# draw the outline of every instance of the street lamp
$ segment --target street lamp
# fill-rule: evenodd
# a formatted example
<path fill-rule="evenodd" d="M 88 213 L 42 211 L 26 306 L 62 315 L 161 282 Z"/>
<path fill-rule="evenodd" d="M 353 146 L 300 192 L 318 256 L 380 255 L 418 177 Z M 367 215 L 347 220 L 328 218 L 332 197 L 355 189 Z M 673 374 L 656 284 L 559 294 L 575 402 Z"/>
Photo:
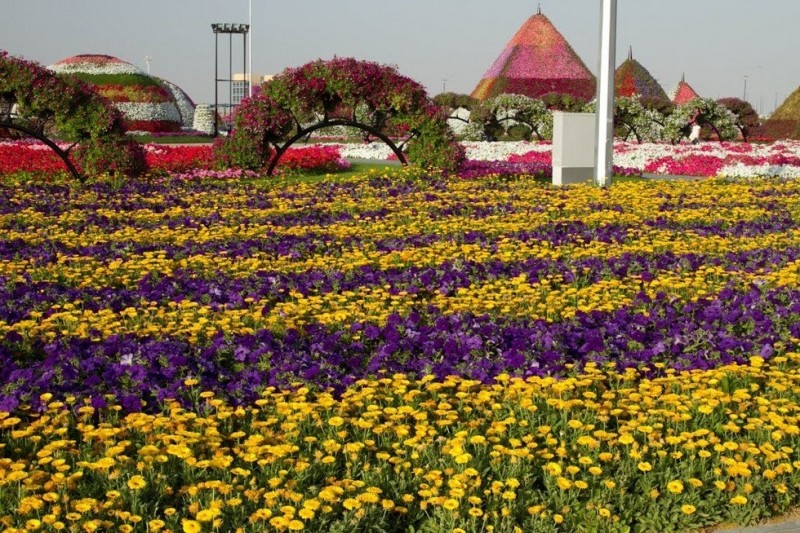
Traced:
<path fill-rule="evenodd" d="M 247 70 L 248 56 L 247 58 L 249 24 L 233 23 L 212 23 L 211 27 L 215 37 L 215 74 L 214 135 L 216 136 L 218 132 L 219 98 L 219 82 L 228 82 L 228 102 L 227 107 L 230 111 L 233 107 L 233 84 L 235 80 L 233 78 L 233 35 L 243 35 L 243 52 L 242 69 Z M 228 35 L 229 45 L 229 52 L 228 65 L 229 67 L 228 78 L 220 78 L 219 71 L 219 35 Z"/>
<path fill-rule="evenodd" d="M 747 85 L 748 77 L 746 74 L 744 77 L 744 83 L 743 100 L 746 101 L 747 101 Z"/>

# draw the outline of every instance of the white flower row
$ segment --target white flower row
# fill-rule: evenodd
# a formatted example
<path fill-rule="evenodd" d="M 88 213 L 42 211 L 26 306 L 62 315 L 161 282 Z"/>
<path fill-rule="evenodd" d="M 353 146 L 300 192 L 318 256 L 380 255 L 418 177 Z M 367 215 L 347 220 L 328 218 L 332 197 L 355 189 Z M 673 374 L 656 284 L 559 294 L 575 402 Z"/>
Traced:
<path fill-rule="evenodd" d="M 461 143 L 465 150 L 467 159 L 471 160 L 488 161 L 506 161 L 510 155 L 517 155 L 527 153 L 532 151 L 547 152 L 551 151 L 551 145 L 548 143 L 538 143 L 526 141 L 506 142 L 486 142 L 466 141 Z"/>
<path fill-rule="evenodd" d="M 682 144 L 676 145 L 661 143 L 634 143 L 617 141 L 615 145 L 614 162 L 616 166 L 642 171 L 652 162 L 662 159 L 675 161 L 704 156 L 724 159 L 729 157 L 742 156 L 764 163 L 753 165 L 747 165 L 741 162 L 724 166 L 718 174 L 723 177 L 742 178 L 765 176 L 788 178 L 800 178 L 800 166 L 790 164 L 772 165 L 768 162 L 777 158 L 800 158 L 800 141 L 784 141 L 768 144 L 726 143 L 704 143 L 697 145 Z M 521 142 L 462 142 L 469 160 L 506 161 L 511 154 L 523 154 L 533 151 L 545 153 L 552 151 L 551 143 Z M 380 142 L 374 142 L 369 144 L 348 144 L 326 143 L 338 147 L 343 157 L 350 158 L 385 160 L 393 154 L 388 146 Z M 662 171 L 666 172 L 666 162 L 663 167 Z"/>
<path fill-rule="evenodd" d="M 145 74 L 141 69 L 127 62 L 109 62 L 104 64 L 100 64 L 91 62 L 75 62 L 73 63 L 62 63 L 49 66 L 48 69 L 54 72 L 68 74 L 81 73 L 93 75 L 100 75 L 109 74 L 113 75 L 122 74 Z"/>
<path fill-rule="evenodd" d="M 181 116 L 175 104 L 171 102 L 153 103 L 125 102 L 119 102 L 114 104 L 123 114 L 128 120 L 161 121 L 168 121 L 181 123 Z"/>
<path fill-rule="evenodd" d="M 800 178 L 800 167 L 787 165 L 770 165 L 766 164 L 762 165 L 749 166 L 741 163 L 736 164 L 723 167 L 718 174 L 720 177 L 731 178 L 746 178 L 769 177 L 792 179 L 796 179 Z"/>
<path fill-rule="evenodd" d="M 367 144 L 345 143 L 344 144 L 328 143 L 322 143 L 321 146 L 330 145 L 338 147 L 342 157 L 350 159 L 368 159 L 385 160 L 389 158 L 393 153 L 389 146 L 382 142 L 374 142 Z"/>

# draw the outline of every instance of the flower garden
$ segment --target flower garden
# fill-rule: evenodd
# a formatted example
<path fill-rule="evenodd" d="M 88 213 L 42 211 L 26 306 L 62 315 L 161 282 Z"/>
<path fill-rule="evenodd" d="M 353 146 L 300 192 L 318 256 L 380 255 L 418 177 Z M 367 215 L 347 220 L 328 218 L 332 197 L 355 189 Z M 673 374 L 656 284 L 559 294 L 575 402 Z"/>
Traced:
<path fill-rule="evenodd" d="M 0 522 L 4 531 L 209 531 L 452 532 L 697 531 L 723 524 L 747 524 L 788 513 L 800 502 L 800 185 L 800 143 L 707 143 L 692 147 L 660 143 L 616 143 L 616 174 L 635 176 L 608 187 L 549 188 L 551 149 L 549 142 L 457 143 L 442 113 L 419 85 L 389 68 L 344 58 L 287 70 L 240 108 L 232 135 L 213 146 L 141 145 L 123 135 L 121 115 L 91 89 L 67 77 L 2 55 L 4 124 L 41 133 L 42 141 L 0 141 Z M 333 125 L 362 130 L 386 143 L 290 145 L 317 129 Z M 338 175 L 355 158 L 385 161 L 400 152 L 385 146 L 403 135 L 414 167 L 375 166 Z M 528 127 L 547 127 L 544 108 L 525 102 Z M 699 181 L 647 179 L 652 173 L 708 177 Z M 43 134 L 53 120 L 62 127 L 60 146 Z M 501 111 L 520 99 L 500 99 L 491 104 Z M 127 88 L 105 88 L 128 99 Z"/>
<path fill-rule="evenodd" d="M 8 531 L 38 530 L 197 531 L 619 531 L 692 530 L 721 523 L 748 523 L 788 511 L 800 499 L 800 370 L 800 274 L 799 181 L 779 179 L 621 182 L 610 188 L 550 189 L 525 176 L 448 177 L 414 168 L 371 170 L 351 177 L 298 180 L 224 179 L 208 166 L 209 147 L 146 147 L 151 178 L 67 184 L 50 165 L 59 161 L 36 145 L 17 142 L 0 145 L 3 168 L 0 330 L 0 521 Z M 791 144 L 739 147 L 754 164 L 790 166 Z M 506 143 L 506 153 L 494 161 L 543 160 L 548 146 Z M 467 157 L 491 159 L 491 145 L 467 144 Z M 739 158 L 735 149 L 710 144 L 709 158 Z M 671 147 L 649 147 L 651 164 Z M 312 147 L 313 159 L 338 149 Z M 688 157 L 684 148 L 671 148 L 676 162 Z"/>

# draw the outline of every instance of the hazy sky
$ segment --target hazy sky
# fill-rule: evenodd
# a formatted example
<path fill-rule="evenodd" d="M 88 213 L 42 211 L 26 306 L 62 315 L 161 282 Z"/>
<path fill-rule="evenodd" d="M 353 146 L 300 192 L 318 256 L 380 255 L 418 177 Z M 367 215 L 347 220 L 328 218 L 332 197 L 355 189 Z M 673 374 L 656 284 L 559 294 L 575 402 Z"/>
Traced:
<path fill-rule="evenodd" d="M 253 0 L 253 70 L 257 73 L 274 73 L 321 57 L 348 56 L 395 65 L 401 73 L 422 82 L 432 95 L 447 90 L 469 93 L 519 27 L 538 8 L 536 0 L 405 0 L 397 3 L 384 0 Z M 800 14 L 799 0 L 688 0 L 619 0 L 617 65 L 625 58 L 630 44 L 636 57 L 668 92 L 682 76 L 704 97 L 743 96 L 746 76 L 748 101 L 767 114 L 800 84 L 800 31 L 796 30 Z M 214 37 L 209 24 L 216 22 L 248 22 L 248 0 L 0 0 L 0 48 L 46 65 L 73 54 L 98 53 L 116 56 L 146 69 L 145 56 L 152 56 L 151 72 L 179 84 L 197 103 L 214 102 Z M 542 9 L 592 71 L 596 73 L 600 0 L 541 0 Z M 234 40 L 234 71 L 240 71 L 242 42 Z M 221 67 L 227 68 L 227 38 L 220 39 Z"/>

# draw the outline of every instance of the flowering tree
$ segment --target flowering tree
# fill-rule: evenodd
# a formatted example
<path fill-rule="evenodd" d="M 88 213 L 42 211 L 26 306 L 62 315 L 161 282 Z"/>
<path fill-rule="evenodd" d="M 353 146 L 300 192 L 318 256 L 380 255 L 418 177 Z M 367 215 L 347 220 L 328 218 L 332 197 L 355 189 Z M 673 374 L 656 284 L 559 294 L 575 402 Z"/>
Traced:
<path fill-rule="evenodd" d="M 470 111 L 476 107 L 481 102 L 469 95 L 450 92 L 445 92 L 437 95 L 432 99 L 434 103 L 446 111 L 450 119 L 459 120 L 468 122 L 470 121 L 456 114 L 459 109 L 465 109 Z"/>
<path fill-rule="evenodd" d="M 631 97 L 619 97 L 615 99 L 615 107 L 614 120 L 618 136 L 627 141 L 632 135 L 640 143 L 647 141 L 657 141 L 662 139 L 664 126 L 666 119 L 656 106 L 650 105 L 638 95 Z"/>
<path fill-rule="evenodd" d="M 717 100 L 718 104 L 728 109 L 733 115 L 735 119 L 734 123 L 741 135 L 743 141 L 747 142 L 749 133 L 753 128 L 757 128 L 760 124 L 760 120 L 758 114 L 754 109 L 750 103 L 739 98 L 733 97 L 728 97 Z"/>
<path fill-rule="evenodd" d="M 405 149 L 410 160 L 420 166 L 454 169 L 463 158 L 463 153 L 449 130 L 446 113 L 432 102 L 420 84 L 399 74 L 394 68 L 350 58 L 335 58 L 327 61 L 318 60 L 299 67 L 289 69 L 264 84 L 260 94 L 242 102 L 235 116 L 231 135 L 219 143 L 216 151 L 219 161 L 223 164 L 253 169 L 266 168 L 269 176 L 289 146 L 318 129 L 334 126 L 349 126 L 364 131 L 386 143 L 402 163 L 407 163 Z"/>
<path fill-rule="evenodd" d="M 14 130 L 42 141 L 60 157 L 71 174 L 83 182 L 85 175 L 98 175 L 102 173 L 117 173 L 130 176 L 139 175 L 145 168 L 144 154 L 136 142 L 125 137 L 120 114 L 107 101 L 84 83 L 70 76 L 53 73 L 38 64 L 9 56 L 6 51 L 0 51 L 0 128 Z M 58 144 L 57 140 L 69 143 L 66 147 Z"/>
<path fill-rule="evenodd" d="M 672 114 L 667 118 L 664 128 L 664 138 L 674 143 L 680 142 L 682 138 L 687 137 L 691 128 L 689 123 L 696 110 L 700 112 L 697 119 L 701 127 L 707 127 L 711 129 L 720 141 L 727 141 L 736 139 L 738 132 L 735 124 L 736 120 L 732 112 L 712 99 L 704 98 L 697 98 L 689 102 L 677 106 Z"/>
<path fill-rule="evenodd" d="M 508 135 L 512 128 L 521 128 L 525 130 L 523 136 L 528 139 L 534 135 L 540 140 L 552 138 L 553 117 L 543 101 L 518 94 L 500 94 L 481 103 L 472 112 L 470 118 L 472 125 L 469 131 L 472 137 L 493 140 L 503 135 Z"/>

